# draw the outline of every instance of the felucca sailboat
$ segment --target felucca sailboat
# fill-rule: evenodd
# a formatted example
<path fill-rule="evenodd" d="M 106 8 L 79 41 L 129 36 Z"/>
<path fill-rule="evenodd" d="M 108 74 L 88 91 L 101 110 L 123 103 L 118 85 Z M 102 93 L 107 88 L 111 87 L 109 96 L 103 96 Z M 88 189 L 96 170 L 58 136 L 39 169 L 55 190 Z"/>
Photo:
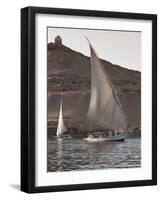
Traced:
<path fill-rule="evenodd" d="M 57 139 L 61 139 L 64 138 L 63 135 L 64 132 L 68 130 L 67 129 L 64 123 L 63 116 L 62 101 L 62 99 L 60 105 L 59 117 L 57 129 L 56 135 L 57 137 Z"/>
<path fill-rule="evenodd" d="M 127 122 L 126 117 L 119 99 L 116 89 L 115 89 L 107 72 L 106 73 L 104 67 L 101 63 L 93 47 L 90 43 L 88 39 L 87 39 L 89 44 L 91 57 L 91 90 L 90 101 L 88 109 L 87 116 L 88 120 L 100 125 L 105 129 L 114 131 L 115 130 L 126 130 L 127 126 Z M 97 132 L 93 133 L 89 133 L 88 139 L 87 137 L 86 140 L 91 141 L 102 141 L 106 140 L 113 141 L 123 141 L 126 137 L 122 135 L 117 135 L 113 136 L 110 133 L 108 137 L 105 136 L 107 135 L 103 132 Z"/>

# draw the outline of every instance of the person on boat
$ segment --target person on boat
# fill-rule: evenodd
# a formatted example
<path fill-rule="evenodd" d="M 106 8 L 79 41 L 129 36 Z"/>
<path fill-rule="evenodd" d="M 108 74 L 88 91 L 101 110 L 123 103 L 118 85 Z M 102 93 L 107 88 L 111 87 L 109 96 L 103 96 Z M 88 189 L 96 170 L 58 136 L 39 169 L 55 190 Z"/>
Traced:
<path fill-rule="evenodd" d="M 109 131 L 109 137 L 112 137 L 112 131 Z"/>

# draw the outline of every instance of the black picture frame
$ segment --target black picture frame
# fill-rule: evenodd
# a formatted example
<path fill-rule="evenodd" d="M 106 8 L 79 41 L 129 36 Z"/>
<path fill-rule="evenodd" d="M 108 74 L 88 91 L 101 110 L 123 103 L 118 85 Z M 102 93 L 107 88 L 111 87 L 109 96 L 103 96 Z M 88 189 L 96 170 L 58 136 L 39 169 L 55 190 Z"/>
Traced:
<path fill-rule="evenodd" d="M 28 193 L 47 192 L 63 191 L 74 190 L 97 189 L 102 188 L 110 188 L 125 187 L 138 186 L 157 185 L 157 15 L 151 14 L 129 13 L 104 11 L 88 10 L 63 9 L 57 8 L 32 7 L 21 8 L 21 190 Z M 48 186 L 44 186 L 38 187 L 35 186 L 35 91 L 35 33 L 35 18 L 36 14 L 57 14 L 62 15 L 83 16 L 113 18 L 129 19 L 148 20 L 152 20 L 152 179 L 148 180 L 126 181 L 117 182 L 97 183 L 82 184 L 70 185 Z"/>

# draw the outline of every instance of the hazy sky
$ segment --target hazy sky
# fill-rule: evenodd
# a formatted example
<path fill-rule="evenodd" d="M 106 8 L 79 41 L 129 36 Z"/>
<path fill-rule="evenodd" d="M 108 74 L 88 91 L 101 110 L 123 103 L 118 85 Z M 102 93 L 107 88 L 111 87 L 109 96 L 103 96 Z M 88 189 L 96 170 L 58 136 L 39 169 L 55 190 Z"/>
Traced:
<path fill-rule="evenodd" d="M 141 71 L 141 32 L 134 32 L 120 31 L 98 30 L 75 29 L 63 28 L 48 28 L 48 42 L 53 42 L 55 37 L 59 34 L 62 38 L 62 41 L 64 45 L 74 50 L 82 53 L 85 55 L 90 56 L 89 46 L 87 41 L 85 38 L 86 35 L 93 46 L 99 57 L 113 63 L 127 68 Z"/>

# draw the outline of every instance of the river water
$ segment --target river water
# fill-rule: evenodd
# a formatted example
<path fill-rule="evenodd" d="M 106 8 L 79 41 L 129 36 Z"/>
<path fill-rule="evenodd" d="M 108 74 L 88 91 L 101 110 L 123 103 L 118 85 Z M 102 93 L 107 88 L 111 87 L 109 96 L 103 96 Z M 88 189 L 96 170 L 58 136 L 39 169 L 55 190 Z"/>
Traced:
<path fill-rule="evenodd" d="M 48 159 L 47 164 L 48 172 L 60 171 L 87 170 L 101 169 L 116 168 L 132 168 L 141 167 L 141 138 L 128 138 L 123 142 L 106 142 L 108 141 L 94 143 L 90 143 L 83 139 L 69 139 L 57 140 L 49 138 L 48 141 Z"/>

